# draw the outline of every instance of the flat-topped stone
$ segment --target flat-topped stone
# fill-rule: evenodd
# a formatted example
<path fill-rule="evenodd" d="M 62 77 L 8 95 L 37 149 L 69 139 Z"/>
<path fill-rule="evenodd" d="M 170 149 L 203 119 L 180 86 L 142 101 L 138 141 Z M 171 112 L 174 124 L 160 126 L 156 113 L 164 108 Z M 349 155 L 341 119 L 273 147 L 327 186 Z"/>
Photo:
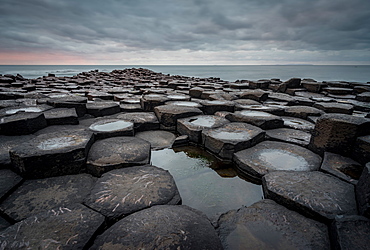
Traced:
<path fill-rule="evenodd" d="M 305 106 L 289 106 L 285 108 L 285 116 L 290 116 L 305 119 L 307 119 L 308 116 L 320 116 L 324 113 L 323 111 L 313 107 Z"/>
<path fill-rule="evenodd" d="M 18 145 L 35 137 L 36 136 L 32 134 L 30 135 L 12 136 L 8 136 L 0 135 L 0 169 L 3 168 L 11 168 L 11 161 L 10 157 L 9 152 L 12 148 Z"/>
<path fill-rule="evenodd" d="M 352 93 L 353 91 L 354 90 L 350 88 L 340 87 L 327 87 L 322 89 L 330 94 L 337 95 L 347 95 Z"/>
<path fill-rule="evenodd" d="M 168 171 L 149 165 L 113 170 L 104 174 L 98 180 L 92 190 L 85 203 L 89 207 L 102 214 L 108 218 L 116 221 L 122 217 L 152 206 L 168 204 L 173 205 L 179 204 L 181 199 L 172 176 Z"/>
<path fill-rule="evenodd" d="M 263 129 L 271 129 L 278 128 L 283 126 L 283 121 L 280 117 L 266 112 L 250 110 L 245 110 L 241 111 L 237 111 L 226 116 L 227 119 L 233 122 L 243 122 L 251 124 L 259 127 Z"/>
<path fill-rule="evenodd" d="M 28 113 L 38 113 L 43 112 L 47 110 L 54 108 L 48 105 L 44 105 L 28 106 L 24 106 L 24 103 L 23 105 L 15 107 L 11 107 L 2 109 L 0 111 L 0 117 L 3 116 L 8 116 L 23 112 Z"/>
<path fill-rule="evenodd" d="M 91 175 L 83 174 L 73 175 L 56 177 L 34 180 L 27 180 L 4 201 L 0 206 L 0 210 L 10 218 L 16 221 L 19 221 L 31 216 L 47 210 L 53 209 L 55 207 L 61 207 L 75 203 L 82 203 L 90 191 L 95 180 Z"/>
<path fill-rule="evenodd" d="M 186 118 L 178 119 L 177 124 L 177 132 L 183 135 L 187 135 L 189 136 L 189 140 L 196 143 L 202 143 L 202 131 L 205 129 L 216 128 L 224 125 L 228 123 L 230 123 L 230 121 L 224 118 L 212 115 L 198 115 L 200 116 L 195 116 Z"/>
<path fill-rule="evenodd" d="M 222 158 L 228 159 L 232 159 L 233 153 L 252 146 L 262 141 L 265 135 L 265 131 L 255 126 L 245 123 L 229 123 L 220 127 L 213 129 L 202 130 L 202 139 L 204 147 Z"/>
<path fill-rule="evenodd" d="M 370 242 L 369 231 L 370 233 L 370 220 L 360 216 L 347 216 L 343 217 L 336 217 L 331 225 L 330 230 L 332 241 L 332 249 L 361 249 L 365 250 L 369 248 Z"/>
<path fill-rule="evenodd" d="M 354 191 L 354 186 L 335 177 L 317 171 L 307 172 L 276 171 L 265 175 L 262 180 L 265 197 L 274 200 L 278 203 L 283 205 L 292 210 L 297 211 L 305 216 L 324 221 L 332 220 L 339 215 L 353 215 L 357 214 L 356 201 Z"/>
<path fill-rule="evenodd" d="M 9 227 L 3 231 L 0 238 L 0 242 L 2 249 L 83 249 L 93 237 L 104 222 L 104 217 L 98 213 L 79 204 L 70 204 L 63 206 L 57 207 L 36 215 L 30 217 Z"/>
<path fill-rule="evenodd" d="M 350 154 L 353 148 L 355 141 L 357 137 L 368 133 L 370 130 L 370 119 L 343 114 L 325 114 L 318 119 L 316 123 L 315 130 L 311 139 L 310 145 L 311 149 L 317 152 L 322 153 L 325 151 L 329 151 L 335 153 L 346 155 Z"/>
<path fill-rule="evenodd" d="M 212 249 L 214 250 L 223 249 L 220 241 L 215 230 L 207 218 L 202 214 L 197 211 L 186 206 L 179 206 L 161 205 L 140 211 L 124 218 L 118 222 L 101 235 L 97 237 L 92 248 L 97 249 L 137 249 L 141 248 L 150 249 Z"/>
<path fill-rule="evenodd" d="M 23 112 L 12 115 L 0 118 L 0 134 L 7 135 L 24 135 L 31 134 L 47 126 L 47 122 L 44 115 L 45 114 L 33 112 Z"/>
<path fill-rule="evenodd" d="M 218 222 L 219 226 L 217 230 L 224 248 L 225 249 L 330 249 L 330 245 L 328 231 L 326 225 L 305 217 L 280 205 L 269 199 L 265 199 L 254 204 L 248 207 L 243 207 L 238 210 L 232 210 L 224 214 L 220 217 Z"/>
<path fill-rule="evenodd" d="M 86 164 L 87 172 L 95 176 L 99 176 L 104 173 L 114 169 L 132 166 L 149 164 L 150 158 L 150 144 L 147 142 L 139 138 L 122 136 L 123 137 L 114 137 L 100 140 L 95 142 L 92 146 L 90 150 L 88 155 Z"/>
<path fill-rule="evenodd" d="M 168 105 L 172 105 L 183 106 L 189 107 L 200 108 L 203 106 L 200 103 L 191 101 L 170 101 L 165 103 Z"/>
<path fill-rule="evenodd" d="M 117 119 L 99 119 L 99 120 L 95 122 L 89 126 L 89 130 L 93 132 L 97 140 L 111 137 L 122 136 L 133 136 L 134 134 L 134 126 L 133 122 L 127 120 Z"/>
<path fill-rule="evenodd" d="M 245 99 L 249 99 L 261 102 L 266 101 L 268 97 L 268 92 L 256 89 L 254 90 L 248 90 L 244 91 L 240 94 L 240 98 Z"/>
<path fill-rule="evenodd" d="M 314 107 L 324 111 L 324 112 L 329 113 L 335 113 L 352 114 L 354 109 L 353 105 L 349 104 L 340 103 L 328 102 L 317 102 L 312 106 Z"/>
<path fill-rule="evenodd" d="M 270 140 L 274 140 L 291 143 L 296 144 L 300 146 L 306 147 L 308 146 L 310 142 L 311 134 L 307 132 L 299 130 L 287 128 L 277 128 L 279 129 L 266 130 L 266 138 Z"/>
<path fill-rule="evenodd" d="M 130 121 L 134 123 L 134 131 L 139 132 L 139 131 L 156 130 L 160 128 L 159 122 L 154 112 L 132 112 L 130 113 L 126 113 L 118 115 L 116 118 Z"/>
<path fill-rule="evenodd" d="M 94 102 L 92 103 L 87 103 L 86 105 L 87 113 L 96 117 L 106 116 L 118 113 L 120 112 L 120 108 L 119 104 L 112 102 Z"/>
<path fill-rule="evenodd" d="M 168 128 L 175 127 L 177 123 L 177 119 L 199 115 L 203 114 L 201 110 L 197 108 L 184 106 L 170 105 L 162 105 L 154 108 L 154 111 L 160 123 L 166 128 Z"/>
<path fill-rule="evenodd" d="M 315 125 L 315 124 L 306 120 L 299 118 L 295 117 L 283 116 L 281 118 L 283 119 L 284 123 L 284 127 L 310 132 L 314 131 Z"/>
<path fill-rule="evenodd" d="M 357 184 L 357 180 L 358 180 L 363 170 L 363 166 L 359 163 L 350 158 L 346 157 L 337 154 L 326 152 L 324 154 L 323 162 L 321 166 L 321 170 L 325 172 L 333 175 L 342 180 L 353 184 Z"/>
<path fill-rule="evenodd" d="M 176 135 L 167 131 L 155 130 L 153 131 L 146 131 L 140 132 L 135 135 L 136 137 L 144 140 L 150 143 L 151 148 L 154 149 L 171 148 L 176 139 Z"/>
<path fill-rule="evenodd" d="M 93 133 L 82 130 L 63 130 L 58 132 L 42 134 L 17 146 L 10 150 L 10 157 L 15 171 L 25 178 L 41 178 L 64 175 L 71 174 L 77 174 L 83 172 L 84 165 L 86 161 L 87 154 L 93 142 Z"/>
<path fill-rule="evenodd" d="M 284 115 L 284 109 L 280 107 L 276 106 L 268 105 L 260 105 L 262 104 L 256 105 L 247 105 L 237 104 L 235 107 L 235 111 L 249 110 L 254 111 L 259 111 L 266 112 L 271 114 L 281 116 L 279 115 Z"/>
<path fill-rule="evenodd" d="M 201 102 L 202 106 L 202 110 L 203 110 L 205 114 L 209 115 L 213 115 L 215 112 L 220 111 L 224 111 L 233 112 L 234 110 L 235 103 L 231 101 L 221 100 L 207 100 Z"/>
<path fill-rule="evenodd" d="M 45 118 L 46 120 L 48 125 L 64 125 L 69 124 L 74 125 L 79 124 L 78 116 L 76 112 L 76 109 L 72 108 L 53 108 L 55 109 L 51 109 L 44 112 Z"/>
<path fill-rule="evenodd" d="M 264 141 L 255 146 L 235 153 L 232 160 L 235 162 L 237 168 L 241 173 L 255 178 L 260 179 L 269 172 L 278 171 L 312 171 L 320 169 L 321 157 L 307 149 L 300 146 L 288 143 L 271 141 Z"/>
<path fill-rule="evenodd" d="M 141 97 L 140 102 L 141 106 L 144 111 L 154 111 L 154 108 L 157 106 L 164 105 L 166 101 L 170 101 L 169 100 L 166 95 L 158 94 L 149 94 Z"/>

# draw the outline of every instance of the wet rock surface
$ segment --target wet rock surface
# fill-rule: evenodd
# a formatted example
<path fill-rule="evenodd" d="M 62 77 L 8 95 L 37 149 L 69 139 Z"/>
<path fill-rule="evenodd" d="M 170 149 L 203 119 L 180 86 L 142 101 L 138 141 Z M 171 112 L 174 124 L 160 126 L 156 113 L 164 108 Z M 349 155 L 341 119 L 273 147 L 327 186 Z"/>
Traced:
<path fill-rule="evenodd" d="M 265 197 L 276 201 L 276 202 L 301 213 L 309 217 L 324 221 L 333 220 L 338 215 L 357 215 L 357 209 L 353 185 L 326 174 L 317 171 L 311 172 L 288 172 L 276 171 L 266 175 L 262 178 Z"/>
<path fill-rule="evenodd" d="M 168 204 L 173 205 L 179 204 L 181 200 L 175 183 L 172 176 L 167 171 L 153 166 L 148 165 L 144 166 L 137 166 L 129 168 L 114 170 L 105 174 L 97 181 L 85 203 L 89 207 L 99 212 L 108 218 L 114 220 L 152 206 Z"/>
<path fill-rule="evenodd" d="M 324 160 L 320 168 L 310 172 L 282 172 L 281 177 L 276 170 L 263 176 L 265 197 L 273 199 L 281 205 L 272 206 L 270 215 L 281 213 L 280 207 L 284 206 L 316 221 L 325 221 L 328 225 L 342 216 L 359 213 L 369 217 L 369 169 L 365 166 L 370 160 L 370 104 L 368 83 L 362 83 L 292 78 L 286 81 L 278 79 L 244 80 L 229 82 L 214 77 L 204 78 L 167 75 L 140 68 L 101 72 L 97 70 L 80 73 L 72 77 L 57 77 L 53 74 L 35 79 L 26 79 L 19 75 L 0 76 L 0 168 L 5 171 L 0 185 L 3 196 L 0 200 L 0 228 L 8 228 L 11 236 L 2 242 L 3 230 L 0 234 L 1 246 L 20 246 L 19 234 L 25 224 L 15 224 L 17 219 L 30 224 L 35 219 L 29 211 L 48 210 L 61 214 L 60 207 L 66 207 L 72 211 L 72 202 L 59 193 L 71 193 L 69 180 L 79 185 L 74 176 L 83 173 L 94 181 L 102 179 L 87 175 L 87 156 L 93 157 L 92 145 L 104 140 L 123 136 L 138 140 L 140 136 L 151 143 L 141 143 L 144 148 L 171 150 L 174 145 L 194 143 L 210 152 L 217 161 L 223 158 L 223 163 L 205 171 L 203 167 L 191 161 L 172 163 L 175 157 L 171 154 L 161 154 L 160 150 L 147 153 L 144 162 L 114 170 L 110 160 L 119 158 L 118 148 L 131 145 L 129 141 L 113 147 L 101 146 L 99 152 L 106 152 L 105 168 L 94 169 L 96 176 L 107 175 L 113 171 L 121 171 L 154 161 L 169 164 L 176 183 L 189 190 L 184 201 L 207 214 L 216 228 L 218 215 L 227 211 L 261 200 L 261 175 L 257 180 L 246 178 L 231 156 L 265 143 L 285 143 L 289 149 L 302 146 L 320 155 Z M 101 213 L 93 211 L 91 230 L 70 231 L 73 235 L 66 233 L 61 223 L 40 224 L 32 241 L 22 241 L 23 246 L 58 248 L 91 248 L 98 235 L 112 234 L 111 238 L 119 239 L 120 235 L 108 233 L 109 227 L 114 228 L 117 217 L 124 219 L 146 210 L 147 207 L 118 215 L 105 214 L 105 218 L 109 223 L 105 226 L 100 226 Z M 305 150 L 304 156 L 290 156 L 283 166 L 300 167 L 311 153 Z M 57 187 L 44 184 L 37 189 L 28 183 L 62 177 L 67 179 Z M 302 236 L 302 241 L 284 239 L 281 244 L 295 248 L 306 248 L 308 237 Z M 5 205 L 16 196 L 23 197 L 17 204 L 19 218 L 5 209 Z M 237 233 L 231 234 L 235 244 L 253 235 L 242 228 L 237 229 Z M 223 184 L 224 178 L 234 178 L 239 175 L 238 192 L 224 193 L 232 189 L 231 184 Z M 186 213 L 176 213 L 176 219 L 165 221 L 164 228 L 181 228 L 177 223 Z M 93 186 L 89 184 L 91 188 L 85 187 L 77 203 L 83 203 L 93 190 Z M 204 208 L 212 210 L 215 202 L 219 204 L 227 203 L 224 210 L 212 214 Z M 351 237 L 355 240 L 346 240 L 350 249 L 358 249 L 361 238 Z M 192 151 L 184 151 L 182 159 L 202 157 Z M 117 209 L 117 197 L 106 204 L 107 211 Z M 201 234 L 202 242 L 215 250 L 219 247 L 208 243 L 209 234 Z M 78 218 L 88 208 L 84 208 L 70 218 L 80 227 Z M 194 168 L 199 172 L 181 179 L 181 172 L 191 173 L 185 168 Z M 280 155 L 265 159 L 276 165 L 284 158 Z M 270 233 L 268 245 L 276 248 L 281 245 L 271 243 L 279 234 Z M 361 233 L 362 223 L 353 223 L 350 230 Z M 54 234 L 45 240 L 41 235 L 51 227 Z M 136 193 L 144 193 L 149 185 L 136 186 Z M 211 170 L 223 180 L 210 182 Z M 139 238 L 126 238 L 139 245 L 144 241 L 140 233 Z M 135 147 L 126 149 L 131 160 L 135 158 Z M 337 244 L 335 238 L 331 237 L 331 243 L 319 248 L 328 248 Z M 185 241 L 174 240 L 176 247 L 187 246 Z M 168 236 L 153 235 L 156 243 Z M 175 194 L 173 202 L 163 204 L 177 204 L 181 198 Z M 31 202 L 26 198 L 29 191 L 35 199 Z M 200 183 L 204 191 L 197 190 L 195 183 Z M 275 117 L 273 122 L 260 117 Z M 166 240 L 157 246 L 168 246 Z M 139 196 L 132 207 L 139 205 Z M 320 239 L 327 237 L 327 233 L 323 232 Z M 164 231 L 172 236 L 180 234 Z M 135 233 L 133 227 L 129 227 L 130 233 Z M 122 182 L 120 188 L 129 186 Z M 204 197 L 198 202 L 195 197 Z M 138 174 L 140 179 L 146 174 Z M 356 192 L 357 208 L 354 198 Z"/>
<path fill-rule="evenodd" d="M 243 207 L 238 210 L 233 210 L 222 215 L 218 222 L 219 225 L 217 229 L 219 235 L 224 249 L 330 249 L 329 244 L 328 230 L 326 225 L 305 217 L 278 204 L 271 200 L 266 199 L 247 207 Z"/>
<path fill-rule="evenodd" d="M 300 146 L 287 143 L 270 141 L 264 141 L 255 146 L 235 153 L 232 160 L 235 162 L 237 169 L 246 175 L 259 179 L 266 174 L 273 171 L 312 171 L 320 169 L 321 157 L 307 149 Z"/>
<path fill-rule="evenodd" d="M 99 236 L 93 246 L 93 249 L 112 249 L 116 248 L 125 249 L 136 249 L 140 248 L 157 249 L 223 249 L 216 232 L 206 217 L 198 212 L 185 206 L 167 206 L 157 206 L 140 211 L 121 220 L 103 234 Z"/>

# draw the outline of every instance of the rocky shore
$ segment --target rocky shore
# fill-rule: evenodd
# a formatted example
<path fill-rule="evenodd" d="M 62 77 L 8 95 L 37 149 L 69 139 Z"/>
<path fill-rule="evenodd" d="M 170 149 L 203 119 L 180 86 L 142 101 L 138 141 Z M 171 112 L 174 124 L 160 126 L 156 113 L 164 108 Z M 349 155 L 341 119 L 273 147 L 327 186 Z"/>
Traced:
<path fill-rule="evenodd" d="M 0 249 L 270 249 L 368 249 L 370 236 L 370 84 L 353 82 L 318 82 L 312 79 L 293 78 L 286 81 L 271 79 L 255 81 L 243 80 L 229 82 L 216 78 L 197 78 L 163 74 L 140 68 L 101 72 L 97 71 L 83 72 L 73 77 L 56 77 L 52 74 L 36 79 L 25 79 L 20 75 L 0 75 Z M 250 206 L 226 212 L 215 221 L 196 209 L 181 204 L 181 197 L 175 181 L 169 172 L 151 164 L 151 150 L 188 144 L 196 145 L 233 164 L 239 175 L 263 186 L 264 199 Z"/>

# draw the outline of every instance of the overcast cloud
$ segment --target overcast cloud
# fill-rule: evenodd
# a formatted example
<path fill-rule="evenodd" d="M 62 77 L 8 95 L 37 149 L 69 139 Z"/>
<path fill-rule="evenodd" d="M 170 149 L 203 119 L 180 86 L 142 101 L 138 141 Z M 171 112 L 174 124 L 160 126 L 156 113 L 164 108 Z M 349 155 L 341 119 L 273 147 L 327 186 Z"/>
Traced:
<path fill-rule="evenodd" d="M 74 62 L 85 64 L 274 64 L 297 63 L 332 64 L 370 64 L 370 0 L 364 0 L 218 0 L 85 0 L 0 0 L 0 64 L 69 64 Z"/>

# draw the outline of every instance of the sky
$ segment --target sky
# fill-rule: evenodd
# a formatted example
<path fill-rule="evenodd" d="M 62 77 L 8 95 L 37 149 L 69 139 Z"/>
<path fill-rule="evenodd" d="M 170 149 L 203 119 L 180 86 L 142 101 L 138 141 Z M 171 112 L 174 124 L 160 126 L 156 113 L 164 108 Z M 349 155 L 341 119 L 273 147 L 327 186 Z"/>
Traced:
<path fill-rule="evenodd" d="M 173 0 L 0 0 L 0 65 L 137 65 L 260 65 L 293 64 L 370 65 L 370 0 Z"/>

